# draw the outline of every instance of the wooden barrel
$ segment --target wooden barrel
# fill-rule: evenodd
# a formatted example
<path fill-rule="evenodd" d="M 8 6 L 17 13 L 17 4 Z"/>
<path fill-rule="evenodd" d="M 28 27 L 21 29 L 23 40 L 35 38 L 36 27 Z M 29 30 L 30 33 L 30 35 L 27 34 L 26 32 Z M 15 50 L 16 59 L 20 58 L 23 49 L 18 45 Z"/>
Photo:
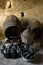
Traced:
<path fill-rule="evenodd" d="M 19 19 L 14 15 L 10 15 L 6 17 L 3 27 L 4 33 L 5 31 L 5 36 L 9 39 L 13 39 L 18 38 L 21 32 L 21 23 Z"/>
<path fill-rule="evenodd" d="M 29 23 L 30 30 L 35 34 L 34 37 L 35 40 L 39 40 L 41 35 L 41 25 L 39 21 L 35 20 L 31 21 Z"/>
<path fill-rule="evenodd" d="M 29 24 L 31 31 L 37 28 L 40 28 L 40 22 L 36 20 L 33 20 L 29 22 Z"/>

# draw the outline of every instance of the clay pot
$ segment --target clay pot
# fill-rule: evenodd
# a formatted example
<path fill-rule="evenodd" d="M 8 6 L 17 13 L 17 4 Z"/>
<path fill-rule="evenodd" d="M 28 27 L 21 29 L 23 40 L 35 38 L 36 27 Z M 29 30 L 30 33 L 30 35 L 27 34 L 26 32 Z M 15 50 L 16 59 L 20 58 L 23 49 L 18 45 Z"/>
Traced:
<path fill-rule="evenodd" d="M 5 46 L 6 45 L 2 44 L 1 48 L 1 52 L 3 55 L 5 47 Z"/>
<path fill-rule="evenodd" d="M 21 38 L 23 43 L 29 44 L 33 42 L 33 36 L 30 30 L 29 29 L 25 29 L 21 34 Z"/>
<path fill-rule="evenodd" d="M 36 55 L 33 50 L 34 49 L 25 49 L 21 52 L 23 53 L 21 54 L 23 59 L 26 61 L 34 61 L 36 56 Z"/>
<path fill-rule="evenodd" d="M 10 58 L 10 49 L 6 48 L 8 49 L 4 49 L 4 57 L 6 58 Z"/>
<path fill-rule="evenodd" d="M 18 54 L 17 54 L 15 46 L 11 46 L 13 47 L 10 49 L 10 54 L 11 58 L 17 58 L 18 56 Z"/>

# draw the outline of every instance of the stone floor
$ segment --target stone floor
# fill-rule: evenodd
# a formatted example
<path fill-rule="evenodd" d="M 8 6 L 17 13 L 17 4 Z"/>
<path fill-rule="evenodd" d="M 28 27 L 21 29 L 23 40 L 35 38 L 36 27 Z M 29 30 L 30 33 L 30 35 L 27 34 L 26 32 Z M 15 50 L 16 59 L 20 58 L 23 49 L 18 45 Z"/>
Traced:
<path fill-rule="evenodd" d="M 43 49 L 39 49 L 41 50 L 38 52 L 38 55 L 34 61 L 35 62 L 27 62 L 22 59 L 23 58 L 13 59 L 8 59 L 4 58 L 4 57 L 1 53 L 0 51 L 0 65 L 43 65 Z"/>

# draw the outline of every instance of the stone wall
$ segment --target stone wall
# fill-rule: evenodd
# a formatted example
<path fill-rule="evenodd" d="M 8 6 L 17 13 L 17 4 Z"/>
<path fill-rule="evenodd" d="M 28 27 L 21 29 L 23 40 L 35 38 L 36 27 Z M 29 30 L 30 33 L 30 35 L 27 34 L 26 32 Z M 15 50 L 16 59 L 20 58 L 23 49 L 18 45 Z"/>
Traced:
<path fill-rule="evenodd" d="M 8 9 L 0 9 L 0 27 L 2 27 L 3 28 L 3 23 L 4 23 L 5 17 L 12 14 L 16 15 L 18 18 L 21 18 L 21 12 L 24 12 L 24 17 L 26 17 L 26 18 L 33 18 L 33 19 L 36 19 L 39 20 L 40 22 L 43 23 L 43 0 L 10 0 L 11 1 L 11 8 L 8 8 Z M 6 1 L 5 0 L 2 0 L 3 1 L 7 2 L 7 0 Z M 1 1 L 1 0 L 0 0 Z M 1 3 L 1 2 L 0 2 Z M 4 2 L 3 2 L 4 3 Z"/>
<path fill-rule="evenodd" d="M 0 0 L 0 7 L 1 9 L 5 9 L 6 2 L 9 0 Z"/>

